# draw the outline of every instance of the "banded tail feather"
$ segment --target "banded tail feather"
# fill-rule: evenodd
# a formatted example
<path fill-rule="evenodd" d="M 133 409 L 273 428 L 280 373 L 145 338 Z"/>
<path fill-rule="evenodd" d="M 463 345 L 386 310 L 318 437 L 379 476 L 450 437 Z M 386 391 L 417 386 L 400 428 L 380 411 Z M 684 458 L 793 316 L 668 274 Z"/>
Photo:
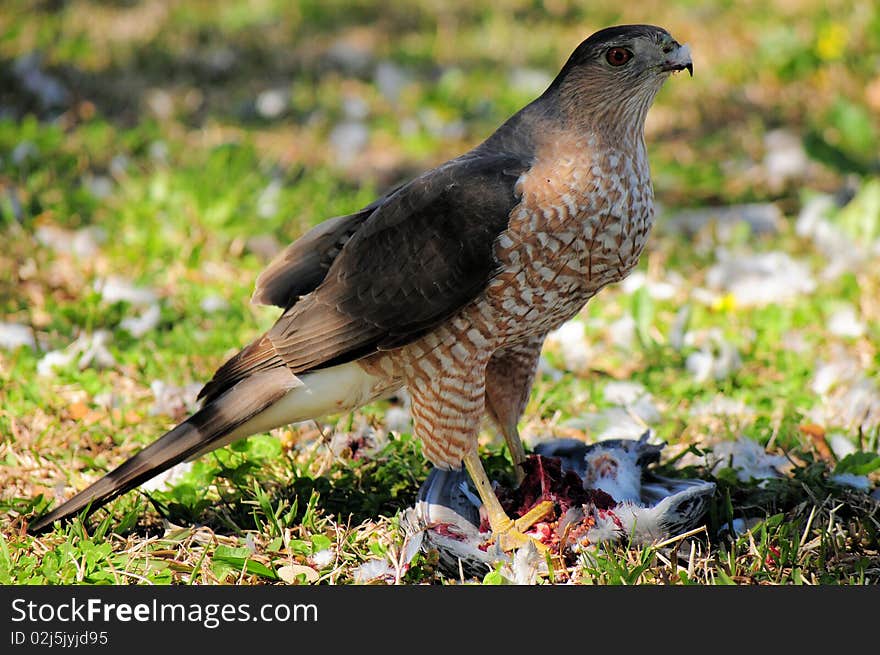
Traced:
<path fill-rule="evenodd" d="M 377 381 L 355 362 L 334 367 L 312 371 L 297 378 L 285 367 L 264 371 L 242 380 L 226 391 L 208 402 L 191 416 L 109 473 L 59 506 L 30 524 L 29 532 L 36 533 L 46 530 L 55 522 L 66 520 L 86 510 L 90 513 L 118 496 L 131 490 L 181 462 L 194 459 L 237 440 L 292 423 L 352 409 L 378 397 L 386 390 L 377 386 Z"/>

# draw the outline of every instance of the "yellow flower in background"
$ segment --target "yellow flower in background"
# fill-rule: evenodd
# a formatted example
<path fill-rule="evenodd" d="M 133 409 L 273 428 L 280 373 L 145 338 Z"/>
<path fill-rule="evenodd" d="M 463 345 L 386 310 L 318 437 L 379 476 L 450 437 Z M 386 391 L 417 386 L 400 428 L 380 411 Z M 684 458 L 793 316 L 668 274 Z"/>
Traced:
<path fill-rule="evenodd" d="M 714 299 L 711 306 L 712 309 L 717 312 L 729 313 L 735 311 L 737 306 L 736 298 L 733 293 L 727 293 Z"/>
<path fill-rule="evenodd" d="M 821 27 L 817 36 L 816 47 L 816 53 L 821 60 L 828 61 L 839 59 L 844 53 L 849 34 L 846 26 L 840 23 L 827 23 Z"/>

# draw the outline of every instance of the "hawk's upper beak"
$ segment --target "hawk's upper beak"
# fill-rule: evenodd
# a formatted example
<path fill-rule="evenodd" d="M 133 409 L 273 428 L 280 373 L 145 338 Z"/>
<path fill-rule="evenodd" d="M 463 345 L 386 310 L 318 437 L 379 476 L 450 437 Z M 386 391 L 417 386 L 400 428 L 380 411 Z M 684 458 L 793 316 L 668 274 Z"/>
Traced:
<path fill-rule="evenodd" d="M 662 71 L 667 72 L 684 70 L 688 70 L 689 74 L 693 77 L 693 65 L 688 44 L 682 45 L 676 45 L 676 48 L 667 54 L 667 56 L 661 68 Z"/>

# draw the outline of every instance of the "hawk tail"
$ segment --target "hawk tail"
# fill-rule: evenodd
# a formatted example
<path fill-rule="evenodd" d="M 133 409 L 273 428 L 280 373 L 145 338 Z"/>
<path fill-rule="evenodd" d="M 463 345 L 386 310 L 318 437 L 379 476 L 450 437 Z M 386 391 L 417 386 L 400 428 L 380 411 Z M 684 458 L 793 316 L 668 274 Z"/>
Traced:
<path fill-rule="evenodd" d="M 284 395 L 291 388 L 281 383 L 281 375 L 268 372 L 244 380 L 209 402 L 191 416 L 115 469 L 50 512 L 29 525 L 29 532 L 38 533 L 49 527 L 56 521 L 68 519 L 86 509 L 90 512 L 183 461 L 192 459 L 257 431 L 242 430 L 250 420 L 260 414 Z M 286 374 L 287 378 L 293 377 L 287 371 L 279 370 L 279 374 Z"/>
<path fill-rule="evenodd" d="M 29 525 L 29 532 L 36 533 L 46 530 L 56 521 L 69 519 L 85 510 L 90 512 L 181 462 L 194 459 L 237 440 L 281 426 L 355 408 L 401 386 L 388 384 L 367 373 L 361 366 L 353 362 L 295 376 L 284 366 L 257 372 L 212 398 L 197 412 L 93 484 Z"/>

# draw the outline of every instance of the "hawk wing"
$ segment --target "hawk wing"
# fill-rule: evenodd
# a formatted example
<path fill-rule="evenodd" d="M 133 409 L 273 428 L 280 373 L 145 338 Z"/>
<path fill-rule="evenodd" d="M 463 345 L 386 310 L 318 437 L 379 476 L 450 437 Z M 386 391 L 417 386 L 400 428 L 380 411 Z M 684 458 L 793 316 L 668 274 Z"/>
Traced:
<path fill-rule="evenodd" d="M 254 372 L 284 365 L 297 374 L 358 359 L 371 353 L 405 345 L 437 326 L 479 295 L 495 272 L 494 244 L 498 235 L 507 227 L 510 213 L 519 201 L 515 188 L 516 179 L 532 164 L 525 156 L 476 150 L 426 173 L 356 214 L 331 220 L 331 225 L 321 224 L 302 238 L 319 248 L 304 248 L 298 240 L 276 262 L 269 278 L 264 273 L 254 298 L 288 307 L 268 333 L 226 362 L 200 394 L 210 400 Z"/>
<path fill-rule="evenodd" d="M 323 280 L 336 257 L 347 242 L 373 212 L 401 187 L 397 187 L 358 212 L 325 220 L 304 234 L 280 253 L 257 278 L 252 302 L 256 304 L 274 305 L 288 310 L 300 297 L 314 290 Z"/>
<path fill-rule="evenodd" d="M 518 202 L 514 182 L 529 164 L 507 154 L 474 154 L 458 159 L 421 176 L 387 198 L 351 237 L 333 262 L 320 285 L 288 310 L 267 334 L 279 355 L 295 373 L 350 361 L 376 351 L 405 345 L 433 328 L 476 297 L 484 289 L 495 270 L 494 241 L 507 226 L 511 210 Z"/>

